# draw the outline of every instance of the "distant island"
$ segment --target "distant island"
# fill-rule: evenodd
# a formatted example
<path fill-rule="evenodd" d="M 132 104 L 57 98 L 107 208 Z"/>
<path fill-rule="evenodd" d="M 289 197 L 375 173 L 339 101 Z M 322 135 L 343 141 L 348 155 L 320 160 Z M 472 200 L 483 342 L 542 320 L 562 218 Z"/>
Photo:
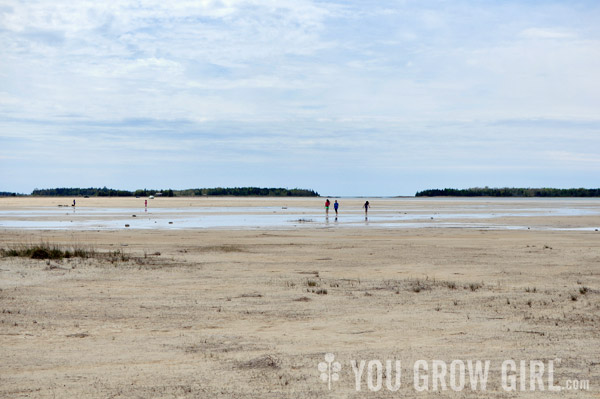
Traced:
<path fill-rule="evenodd" d="M 26 196 L 97 197 L 145 197 L 149 196 L 166 197 L 220 196 L 247 196 L 270 197 L 320 197 L 319 193 L 313 190 L 296 188 L 292 189 L 282 188 L 241 187 L 225 188 L 220 187 L 212 188 L 195 188 L 179 190 L 167 189 L 138 189 L 134 191 L 112 189 L 107 187 L 99 188 L 64 188 L 36 189 L 30 194 L 24 194 L 0 191 L 0 197 L 17 196 L 22 197 Z M 504 188 L 474 187 L 476 188 L 458 189 L 451 188 L 437 189 L 429 189 L 417 192 L 414 197 L 600 197 L 600 188 L 589 189 L 585 188 L 570 188 L 566 189 L 550 188 Z"/>
<path fill-rule="evenodd" d="M 485 187 L 483 188 L 453 189 L 454 188 L 436 189 L 432 189 L 416 192 L 415 197 L 422 197 L 453 196 L 456 197 L 600 197 L 600 188 L 593 189 L 579 188 L 558 189 L 556 188 L 491 188 Z"/>
<path fill-rule="evenodd" d="M 280 197 L 284 196 L 305 197 L 319 197 L 319 194 L 315 191 L 307 189 L 265 188 L 254 187 L 214 188 L 200 188 L 180 190 L 166 189 L 140 189 L 133 191 L 111 189 L 106 187 L 101 188 L 66 188 L 34 189 L 30 196 L 58 196 L 77 197 L 81 196 L 108 197 L 156 196 L 169 197 L 200 196 L 259 196 Z"/>

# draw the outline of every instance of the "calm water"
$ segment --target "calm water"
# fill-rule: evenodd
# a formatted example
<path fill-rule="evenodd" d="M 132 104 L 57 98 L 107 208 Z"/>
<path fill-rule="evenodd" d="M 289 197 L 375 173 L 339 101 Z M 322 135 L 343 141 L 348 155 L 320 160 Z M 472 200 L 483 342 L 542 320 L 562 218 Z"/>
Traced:
<path fill-rule="evenodd" d="M 44 207 L 13 210 L 0 210 L 0 229 L 60 229 L 89 230 L 144 229 L 187 229 L 230 228 L 251 229 L 272 228 L 289 229 L 310 227 L 327 228 L 367 226 L 389 228 L 421 228 L 434 227 L 488 229 L 528 229 L 527 217 L 562 216 L 585 216 L 600 215 L 600 200 L 556 199 L 517 199 L 486 199 L 465 201 L 456 199 L 408 200 L 404 203 L 400 199 L 389 200 L 375 200 L 367 221 L 361 209 L 346 209 L 342 206 L 340 216 L 336 219 L 332 209 L 327 219 L 322 209 L 290 206 L 286 208 L 272 206 L 250 207 L 245 206 L 170 208 L 152 208 L 147 212 L 139 208 Z M 595 230 L 595 227 L 570 226 L 566 228 L 548 225 L 530 228 L 541 229 Z M 501 218 L 511 217 L 512 222 L 508 223 Z"/>

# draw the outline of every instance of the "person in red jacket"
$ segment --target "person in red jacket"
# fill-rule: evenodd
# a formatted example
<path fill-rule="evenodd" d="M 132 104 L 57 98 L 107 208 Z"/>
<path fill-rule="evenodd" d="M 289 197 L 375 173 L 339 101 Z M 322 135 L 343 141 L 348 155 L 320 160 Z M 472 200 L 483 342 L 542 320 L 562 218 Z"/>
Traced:
<path fill-rule="evenodd" d="M 331 204 L 329 199 L 327 199 L 325 203 L 326 216 L 328 216 L 329 209 L 330 205 Z"/>

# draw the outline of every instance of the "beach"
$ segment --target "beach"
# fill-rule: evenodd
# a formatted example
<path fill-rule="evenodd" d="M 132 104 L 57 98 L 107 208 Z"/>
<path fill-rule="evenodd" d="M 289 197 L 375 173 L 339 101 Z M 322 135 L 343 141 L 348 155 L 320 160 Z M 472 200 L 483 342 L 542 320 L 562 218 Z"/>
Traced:
<path fill-rule="evenodd" d="M 600 335 L 600 202 L 594 199 L 368 199 L 373 206 L 365 222 L 362 198 L 341 199 L 338 223 L 332 210 L 326 221 L 322 198 L 159 198 L 149 201 L 148 217 L 141 198 L 77 198 L 76 210 L 69 206 L 73 198 L 1 198 L 0 203 L 0 236 L 3 248 L 44 242 L 66 247 L 77 246 L 113 256 L 53 260 L 0 257 L 0 355 L 0 396 L 8 398 L 133 398 L 312 398 L 463 397 L 594 398 L 600 394 L 600 362 L 597 354 Z M 452 390 L 449 368 L 433 388 L 432 366 L 437 359 L 447 365 L 489 360 L 489 377 L 486 388 Z M 502 363 L 512 360 L 527 365 L 526 383 L 510 392 L 502 383 Z M 396 392 L 387 388 L 386 360 L 401 360 L 401 385 Z M 414 366 L 421 359 L 429 365 L 427 383 L 415 384 Z M 378 367 L 382 363 L 383 382 L 369 385 L 368 364 Z M 545 374 L 530 384 L 531 362 L 542 362 Z M 321 379 L 320 363 L 331 364 L 340 362 L 339 372 L 327 367 L 328 382 Z M 355 368 L 361 360 L 366 361 L 358 391 Z M 232 224 L 230 215 L 252 222 Z M 550 363 L 553 367 L 552 381 L 547 380 Z M 189 219 L 198 220 L 196 225 L 184 224 Z M 25 229 L 15 221 L 29 223 Z M 118 226 L 109 223 L 117 216 Z"/>

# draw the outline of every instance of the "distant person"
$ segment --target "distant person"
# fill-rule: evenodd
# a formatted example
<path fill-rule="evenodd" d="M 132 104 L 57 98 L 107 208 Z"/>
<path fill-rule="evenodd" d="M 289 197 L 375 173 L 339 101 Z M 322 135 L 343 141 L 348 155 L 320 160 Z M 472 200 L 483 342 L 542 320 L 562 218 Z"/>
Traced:
<path fill-rule="evenodd" d="M 331 204 L 329 199 L 327 199 L 325 203 L 325 205 L 326 215 L 328 216 L 329 209 L 330 205 Z"/>
<path fill-rule="evenodd" d="M 75 207 L 76 205 L 76 201 L 77 200 L 73 199 L 73 202 L 72 206 Z"/>
<path fill-rule="evenodd" d="M 147 213 L 147 202 L 148 202 L 146 198 L 145 203 L 145 210 Z"/>
<path fill-rule="evenodd" d="M 367 217 L 368 211 L 368 210 L 370 207 L 369 201 L 366 201 L 364 205 L 363 206 L 364 210 L 365 208 L 365 218 Z"/>
<path fill-rule="evenodd" d="M 338 215 L 339 204 L 337 200 L 335 200 L 334 203 L 334 210 L 336 215 L 336 219 Z"/>

